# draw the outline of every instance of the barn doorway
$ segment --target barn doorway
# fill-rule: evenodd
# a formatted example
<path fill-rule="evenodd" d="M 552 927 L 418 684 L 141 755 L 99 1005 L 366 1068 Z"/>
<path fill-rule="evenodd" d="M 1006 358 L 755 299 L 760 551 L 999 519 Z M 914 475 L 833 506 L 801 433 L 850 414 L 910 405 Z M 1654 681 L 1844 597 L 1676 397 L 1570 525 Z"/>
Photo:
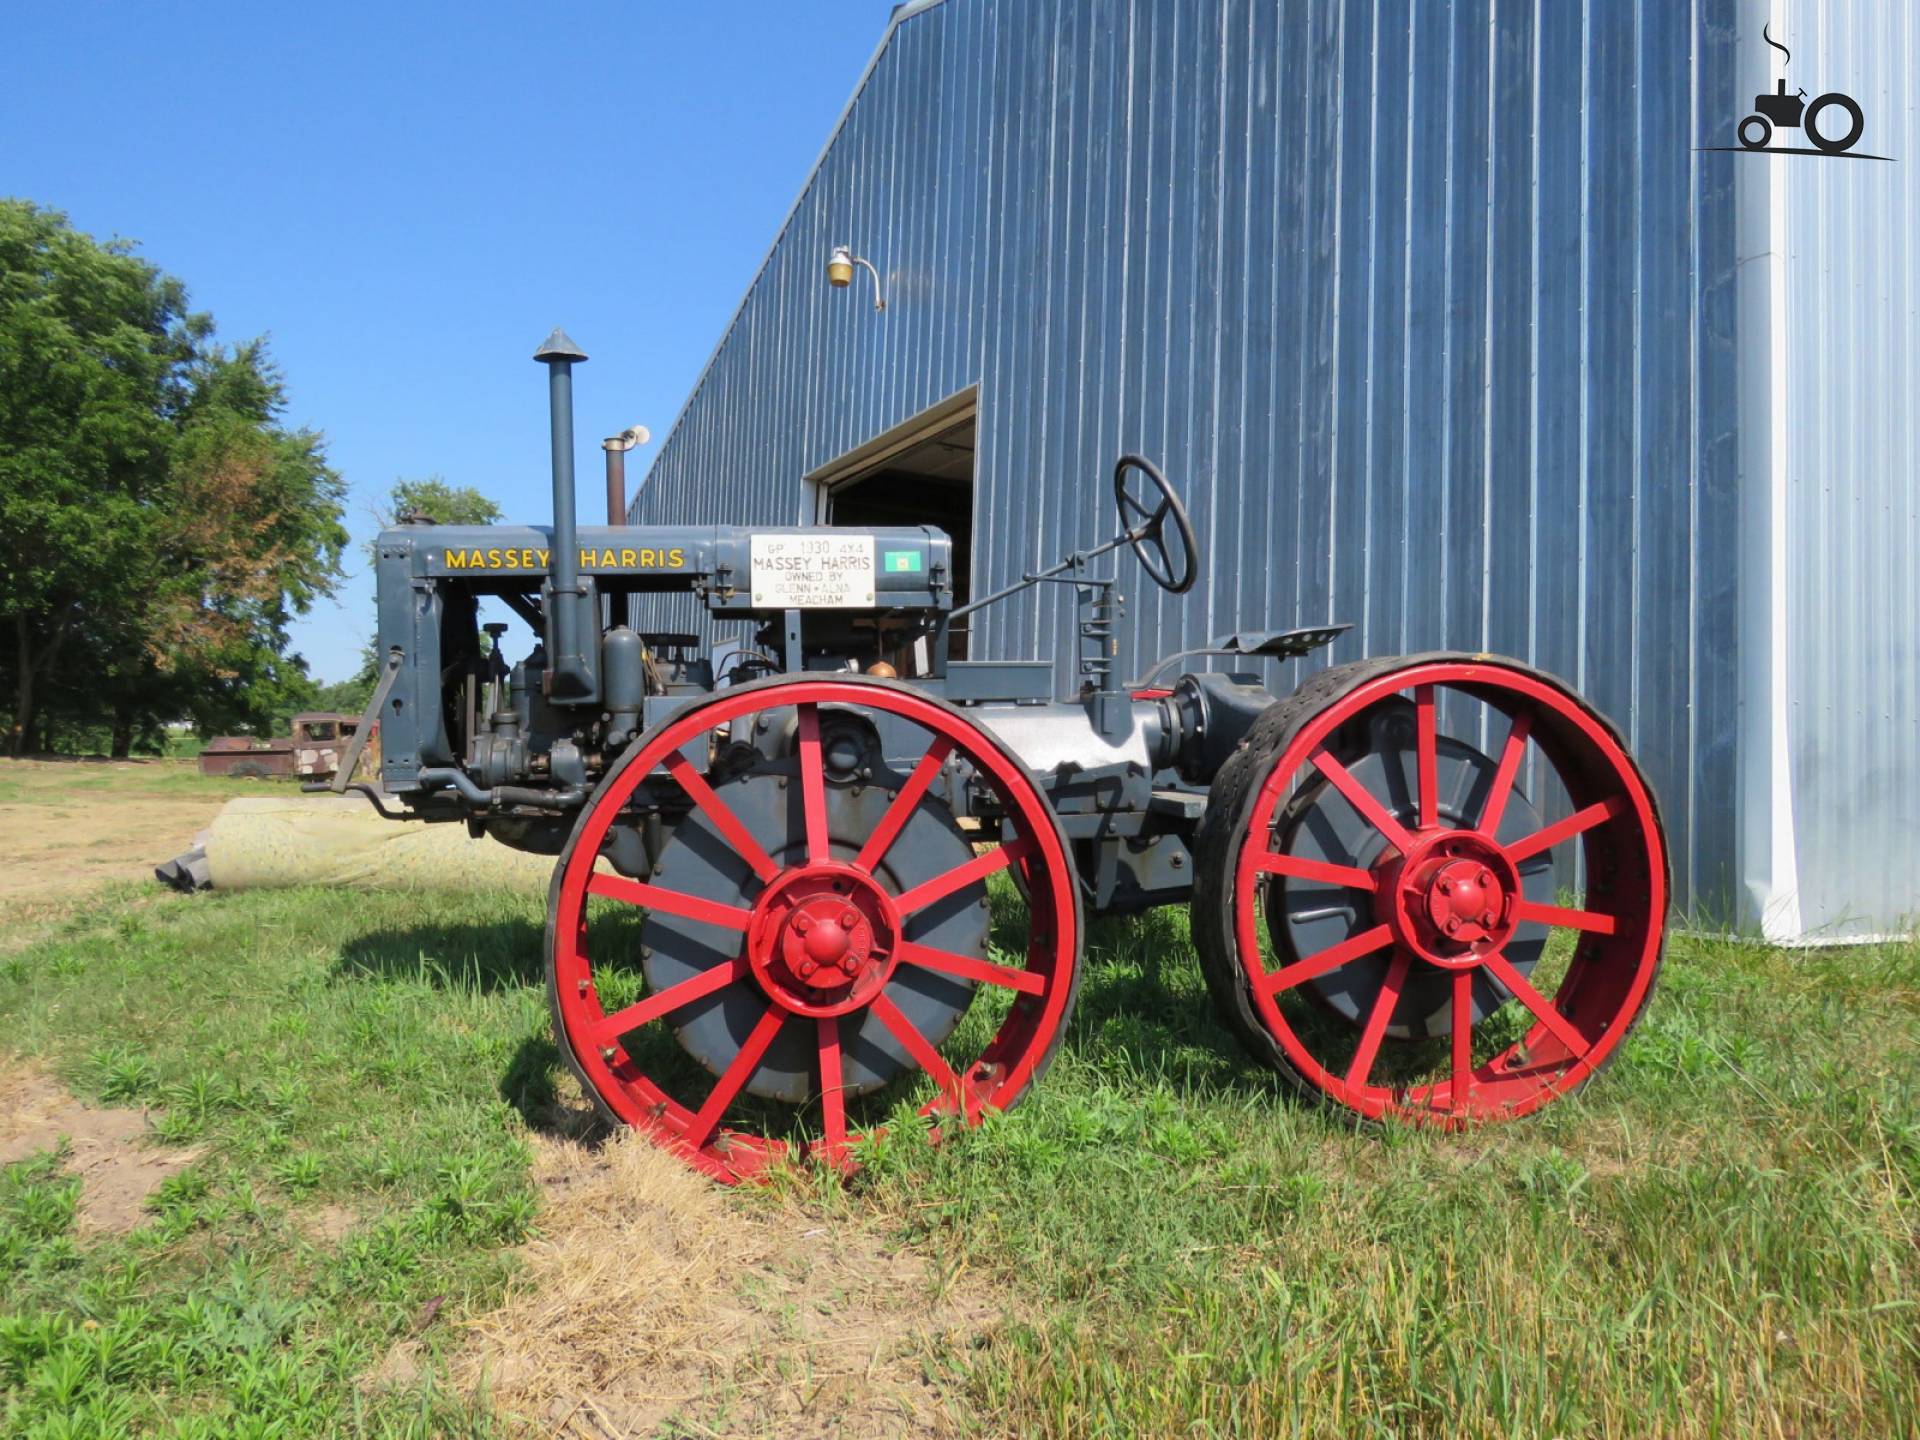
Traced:
<path fill-rule="evenodd" d="M 964 605 L 971 597 L 977 415 L 971 391 L 874 441 L 809 477 L 817 488 L 816 517 L 825 524 L 849 526 L 934 525 L 953 539 L 955 607 Z M 955 622 L 949 633 L 949 660 L 968 657 L 968 621 Z"/>

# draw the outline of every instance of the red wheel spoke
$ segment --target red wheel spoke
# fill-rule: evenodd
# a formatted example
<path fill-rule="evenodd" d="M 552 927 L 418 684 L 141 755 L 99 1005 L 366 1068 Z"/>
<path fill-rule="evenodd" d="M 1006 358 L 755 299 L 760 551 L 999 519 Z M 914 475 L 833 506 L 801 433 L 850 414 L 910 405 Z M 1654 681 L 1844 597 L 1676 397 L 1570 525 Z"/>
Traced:
<path fill-rule="evenodd" d="M 1265 976 L 1261 983 L 1269 993 L 1275 994 L 1334 970 L 1356 958 L 1376 951 L 1392 942 L 1392 930 L 1387 924 L 1381 924 L 1326 949 Z"/>
<path fill-rule="evenodd" d="M 762 881 L 769 881 L 779 873 L 780 867 L 745 827 L 734 813 L 706 782 L 681 750 L 674 750 L 663 763 L 698 809 L 705 814 Z"/>
<path fill-rule="evenodd" d="M 708 924 L 745 931 L 750 921 L 750 911 L 613 875 L 595 873 L 587 882 L 587 890 L 593 894 Z"/>
<path fill-rule="evenodd" d="M 1492 952 L 1485 959 L 1485 965 L 1576 1057 L 1584 1056 L 1590 1047 L 1586 1039 L 1507 959 L 1502 952 Z"/>
<path fill-rule="evenodd" d="M 1626 807 L 1623 798 L 1617 795 L 1586 807 L 1549 826 L 1505 848 L 1508 858 L 1516 864 L 1534 856 L 1623 813 Z"/>
<path fill-rule="evenodd" d="M 855 862 L 856 866 L 871 872 L 883 858 L 953 750 L 953 742 L 945 736 L 937 736 L 868 839 Z"/>
<path fill-rule="evenodd" d="M 1303 879 L 1320 881 L 1373 892 L 1377 887 L 1377 879 L 1372 871 L 1362 868 L 1335 864 L 1271 852 L 1264 852 L 1253 859 L 1255 868 L 1264 872 Z"/>
<path fill-rule="evenodd" d="M 896 905 L 902 917 L 908 916 L 1007 867 L 1026 853 L 1027 845 L 1023 839 L 1002 845 L 954 869 L 915 886 L 897 898 Z"/>
<path fill-rule="evenodd" d="M 934 1046 L 882 990 L 873 1000 L 871 1009 L 914 1059 L 952 1098 L 959 1113 L 966 1114 L 965 1098 L 960 1080 Z"/>
<path fill-rule="evenodd" d="M 1533 921 L 1553 926 L 1562 926 L 1611 936 L 1616 931 L 1616 920 L 1614 916 L 1597 912 L 1534 903 L 1522 900 L 1515 904 L 1514 917 L 1520 921 Z"/>
<path fill-rule="evenodd" d="M 1417 744 L 1416 763 L 1418 787 L 1418 823 L 1423 829 L 1438 825 L 1437 775 L 1437 730 L 1434 687 L 1428 684 L 1415 687 L 1415 701 L 1417 717 Z"/>
<path fill-rule="evenodd" d="M 712 1135 L 722 1115 L 757 1067 L 788 1015 L 779 1006 L 770 1005 L 735 1058 L 720 1077 L 683 1137 L 695 1147 L 704 1146 Z"/>
<path fill-rule="evenodd" d="M 1489 835 L 1496 833 L 1511 794 L 1531 727 L 1531 711 L 1522 711 L 1513 718 L 1497 769 L 1476 828 Z"/>
<path fill-rule="evenodd" d="M 845 1099 L 838 1016 L 820 1016 L 818 1020 L 818 1049 L 823 1118 L 823 1145 L 829 1158 L 835 1160 L 841 1158 L 847 1144 Z"/>
<path fill-rule="evenodd" d="M 803 703 L 798 706 L 798 743 L 808 860 L 816 865 L 831 859 L 827 823 L 824 772 L 819 732 L 819 715 L 817 703 Z"/>
<path fill-rule="evenodd" d="M 1451 1105 L 1456 1114 L 1463 1112 L 1470 1094 L 1472 1075 L 1471 1057 L 1472 1019 L 1472 971 L 1455 971 L 1452 988 L 1451 1044 L 1452 1062 Z"/>
<path fill-rule="evenodd" d="M 594 1024 L 593 1031 L 597 1043 L 605 1044 L 662 1016 L 748 977 L 751 969 L 743 956 L 712 967 L 603 1018 Z"/>
<path fill-rule="evenodd" d="M 1411 955 L 1403 951 L 1396 954 L 1386 973 L 1347 1073 L 1346 1082 L 1350 1089 L 1359 1089 L 1365 1087 L 1386 1030 L 1400 997 L 1402 987 L 1411 962 Z"/>
<path fill-rule="evenodd" d="M 903 942 L 897 951 L 900 961 L 955 976 L 1006 987 L 1028 994 L 1042 994 L 1046 988 L 1046 977 L 1039 973 L 998 964 L 914 942 Z"/>
<path fill-rule="evenodd" d="M 1377 829 L 1398 849 L 1404 851 L 1412 847 L 1412 836 L 1372 793 L 1365 788 L 1346 768 L 1324 748 L 1311 755 L 1311 762 L 1349 802 L 1362 818 Z"/>

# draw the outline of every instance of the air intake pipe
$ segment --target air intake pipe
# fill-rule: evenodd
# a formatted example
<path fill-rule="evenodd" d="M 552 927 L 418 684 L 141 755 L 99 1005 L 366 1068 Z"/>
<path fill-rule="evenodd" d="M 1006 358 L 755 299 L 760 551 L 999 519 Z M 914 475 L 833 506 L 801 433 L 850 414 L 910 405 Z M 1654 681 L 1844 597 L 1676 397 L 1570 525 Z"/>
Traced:
<path fill-rule="evenodd" d="M 552 461 L 553 533 L 546 601 L 547 684 L 549 700 L 558 705 L 585 705 L 599 702 L 598 598 L 593 582 L 580 576 L 577 538 L 571 368 L 589 358 L 557 326 L 532 358 L 548 366 Z"/>

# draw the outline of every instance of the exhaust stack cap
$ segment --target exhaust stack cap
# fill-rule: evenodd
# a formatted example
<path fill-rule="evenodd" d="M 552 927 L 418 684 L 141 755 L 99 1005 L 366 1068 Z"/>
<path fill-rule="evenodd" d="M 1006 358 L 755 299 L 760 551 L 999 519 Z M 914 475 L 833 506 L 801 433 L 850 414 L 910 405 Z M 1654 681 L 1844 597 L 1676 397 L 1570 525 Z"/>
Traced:
<path fill-rule="evenodd" d="M 579 349 L 560 327 L 555 328 L 532 357 L 537 361 L 550 364 L 586 361 L 589 357 Z"/>

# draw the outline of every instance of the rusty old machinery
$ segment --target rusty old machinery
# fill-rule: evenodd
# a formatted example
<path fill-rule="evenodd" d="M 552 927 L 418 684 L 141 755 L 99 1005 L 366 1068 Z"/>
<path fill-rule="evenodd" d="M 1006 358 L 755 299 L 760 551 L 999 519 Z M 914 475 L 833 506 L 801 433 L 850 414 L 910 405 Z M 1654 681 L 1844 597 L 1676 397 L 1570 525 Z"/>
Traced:
<path fill-rule="evenodd" d="M 956 611 L 951 541 L 937 529 L 576 525 L 570 371 L 584 356 L 558 330 L 537 354 L 551 377 L 554 513 L 551 527 L 401 525 L 377 541 L 382 681 L 367 715 L 382 722 L 384 796 L 412 818 L 463 822 L 508 844 L 556 856 L 544 956 L 559 1047 L 605 1117 L 637 1128 L 719 1180 L 738 1180 L 799 1156 L 852 1166 L 862 1137 L 911 1107 L 934 1132 L 1013 1106 L 1044 1073 L 1071 1021 L 1088 915 L 1187 902 L 1202 970 L 1223 1022 L 1295 1088 L 1355 1115 L 1453 1127 L 1521 1115 L 1580 1087 L 1614 1055 L 1645 1004 L 1662 955 L 1669 866 L 1653 794 L 1613 728 L 1562 682 L 1511 659 L 1443 652 L 1322 668 L 1290 695 L 1270 694 L 1257 671 L 1326 646 L 1345 626 L 1232 633 L 1129 681 L 1118 672 L 1126 605 L 1102 558 L 1124 548 L 1169 593 L 1191 588 L 1202 558 L 1177 491 L 1149 460 L 1129 455 L 1115 469 L 1116 535 Z M 947 627 L 957 615 L 1048 582 L 1072 586 L 1077 599 L 1075 694 L 1057 697 L 1051 660 L 951 660 Z M 504 625 L 479 623 L 481 600 L 493 599 L 532 627 L 532 649 L 508 662 Z M 665 598 L 686 617 L 678 632 L 641 631 L 630 621 Z"/>

